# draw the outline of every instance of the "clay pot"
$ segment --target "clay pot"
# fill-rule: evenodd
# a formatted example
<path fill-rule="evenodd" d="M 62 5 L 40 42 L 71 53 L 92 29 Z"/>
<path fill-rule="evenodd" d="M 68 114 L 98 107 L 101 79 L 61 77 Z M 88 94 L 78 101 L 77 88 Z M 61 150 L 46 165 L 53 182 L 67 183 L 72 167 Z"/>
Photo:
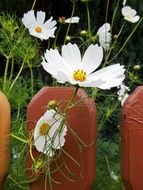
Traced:
<path fill-rule="evenodd" d="M 75 160 L 79 162 L 80 166 L 78 166 L 65 155 L 65 161 L 67 165 L 70 169 L 76 176 L 74 181 L 70 181 L 63 176 L 61 172 L 55 172 L 53 175 L 54 180 L 60 182 L 59 184 L 52 182 L 53 190 L 62 190 L 66 189 L 71 190 L 76 190 L 80 189 L 85 190 L 91 190 L 93 183 L 95 179 L 95 174 L 96 152 L 96 123 L 97 121 L 95 104 L 94 101 L 87 97 L 87 95 L 84 91 L 80 89 L 74 98 L 74 102 L 76 102 L 82 98 L 83 98 L 82 102 L 78 105 L 74 107 L 70 110 L 68 114 L 68 118 L 67 122 L 69 125 L 83 141 L 85 143 L 90 146 L 86 148 L 83 148 L 82 152 L 81 152 L 74 139 L 70 132 L 67 133 L 66 138 L 66 142 L 64 146 L 64 150 L 66 150 Z M 29 133 L 35 128 L 35 124 L 45 111 L 45 107 L 50 100 L 57 100 L 60 104 L 60 111 L 64 110 L 65 106 L 66 106 L 68 101 L 71 97 L 74 92 L 74 88 L 54 88 L 44 87 L 35 95 L 28 106 L 27 113 L 27 124 L 28 122 L 27 128 Z M 31 190 L 37 190 L 41 189 L 45 190 L 45 184 L 44 175 L 34 182 L 30 184 Z M 30 156 L 28 156 L 26 161 L 27 169 L 27 174 L 29 177 L 33 174 L 30 170 L 32 163 Z M 50 190 L 48 180 L 47 178 L 46 189 Z M 35 156 L 39 153 L 35 150 L 32 151 L 35 151 Z M 62 171 L 67 172 L 64 167 Z M 83 169 L 81 174 L 81 166 Z M 55 166 L 51 166 L 51 170 L 52 168 Z M 61 157 L 58 161 L 60 162 Z"/>
<path fill-rule="evenodd" d="M 140 86 L 130 95 L 124 104 L 122 110 L 121 134 L 121 175 L 125 186 L 125 190 L 143 190 L 143 86 Z"/>
<path fill-rule="evenodd" d="M 1 91 L 0 94 L 0 152 L 1 150 L 0 155 L 0 190 L 4 189 L 3 188 L 3 186 L 4 180 L 7 174 L 8 170 L 9 154 L 8 145 L 9 141 L 10 125 L 10 106 L 8 101 L 4 94 Z"/>

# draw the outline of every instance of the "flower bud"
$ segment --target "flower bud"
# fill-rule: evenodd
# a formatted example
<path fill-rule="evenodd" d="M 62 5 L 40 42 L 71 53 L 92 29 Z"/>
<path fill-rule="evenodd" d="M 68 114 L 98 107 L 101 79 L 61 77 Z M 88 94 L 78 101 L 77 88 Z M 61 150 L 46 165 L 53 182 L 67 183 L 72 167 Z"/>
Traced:
<path fill-rule="evenodd" d="M 141 69 L 141 66 L 139 65 L 134 65 L 133 69 L 137 71 Z"/>
<path fill-rule="evenodd" d="M 48 103 L 48 108 L 53 109 L 57 108 L 57 104 L 58 104 L 56 100 L 50 100 Z"/>
<path fill-rule="evenodd" d="M 66 41 L 70 42 L 71 41 L 71 37 L 70 36 L 66 36 Z"/>
<path fill-rule="evenodd" d="M 34 162 L 32 166 L 33 169 L 35 173 L 39 172 L 40 169 L 42 169 L 43 165 L 44 164 L 43 159 L 40 158 Z"/>
<path fill-rule="evenodd" d="M 80 33 L 80 35 L 84 37 L 87 36 L 87 31 L 86 30 L 82 30 Z"/>
<path fill-rule="evenodd" d="M 61 18 L 60 16 L 58 22 L 61 24 L 65 24 L 65 19 L 66 19 L 63 15 Z"/>

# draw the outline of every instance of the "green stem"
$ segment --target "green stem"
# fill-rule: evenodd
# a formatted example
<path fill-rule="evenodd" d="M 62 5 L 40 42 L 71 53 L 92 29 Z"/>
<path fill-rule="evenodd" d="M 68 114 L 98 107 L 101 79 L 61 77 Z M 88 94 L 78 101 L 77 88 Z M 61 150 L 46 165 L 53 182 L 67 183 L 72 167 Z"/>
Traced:
<path fill-rule="evenodd" d="M 19 77 L 23 69 L 25 62 L 25 60 L 23 60 L 23 62 L 19 71 L 17 75 L 14 80 L 9 89 L 9 91 L 12 89 Z"/>
<path fill-rule="evenodd" d="M 120 49 L 112 59 L 108 61 L 108 63 L 112 62 L 121 52 L 123 50 L 127 43 L 130 39 L 138 27 L 141 22 L 142 22 L 143 18 L 143 17 L 142 17 L 133 30 L 128 37 L 123 45 Z"/>
<path fill-rule="evenodd" d="M 88 5 L 88 1 L 86 4 L 87 11 L 88 25 L 88 32 L 89 38 L 91 35 L 91 24 L 90 17 L 90 13 Z"/>
<path fill-rule="evenodd" d="M 33 10 L 35 6 L 37 0 L 34 0 L 32 5 L 31 10 Z"/>
<path fill-rule="evenodd" d="M 17 112 L 17 120 L 19 118 L 20 114 L 20 103 L 18 101 L 17 109 L 18 107 Z"/>
<path fill-rule="evenodd" d="M 111 171 L 109 161 L 106 155 L 104 155 L 107 165 L 109 173 L 111 173 Z"/>
<path fill-rule="evenodd" d="M 114 113 L 114 111 L 117 107 L 119 104 L 119 102 L 116 104 L 115 105 L 112 109 L 110 116 L 107 116 L 109 117 L 104 117 L 104 119 L 102 119 L 102 122 L 99 126 L 97 130 L 97 131 L 101 131 L 100 130 L 104 124 L 109 118 L 110 117 L 111 117 L 112 113 Z"/>
<path fill-rule="evenodd" d="M 7 76 L 9 64 L 10 56 L 6 56 L 6 63 L 5 67 L 4 76 L 3 86 L 3 90 L 5 90 L 6 80 L 7 82 Z"/>
<path fill-rule="evenodd" d="M 123 24 L 120 30 L 117 35 L 117 36 L 109 50 L 109 51 L 105 59 L 105 62 L 103 66 L 104 67 L 107 62 L 107 61 L 110 56 L 112 51 L 115 47 L 118 39 L 122 32 L 124 27 L 124 24 Z"/>
<path fill-rule="evenodd" d="M 54 42 L 54 50 L 56 48 L 57 44 L 57 39 L 62 26 L 63 25 L 60 25 L 56 33 L 55 39 Z"/>
<path fill-rule="evenodd" d="M 64 42 L 64 46 L 66 42 L 66 36 L 67 38 L 71 25 L 71 21 L 68 25 L 68 26 L 65 37 Z M 75 11 L 75 3 L 73 3 L 72 11 L 71 16 L 71 20 L 73 16 Z"/>
<path fill-rule="evenodd" d="M 14 64 L 14 56 L 12 56 L 11 68 L 9 80 L 10 82 L 13 76 Z"/>
<path fill-rule="evenodd" d="M 69 100 L 64 112 L 65 115 L 67 115 L 68 110 L 70 106 L 76 95 L 79 88 L 79 86 L 77 85 L 73 94 L 70 100 Z"/>
<path fill-rule="evenodd" d="M 34 90 L 34 86 L 33 73 L 32 66 L 31 65 L 29 66 L 30 70 L 31 80 L 31 96 L 33 96 Z"/>
<path fill-rule="evenodd" d="M 105 23 L 107 23 L 108 14 L 109 8 L 109 4 L 110 0 L 107 0 L 106 11 L 105 19 Z"/>
<path fill-rule="evenodd" d="M 115 18 L 116 14 L 118 9 L 119 3 L 120 0 L 118 0 L 116 5 L 115 10 L 112 17 L 111 28 L 111 32 L 112 34 L 112 30 Z"/>
<path fill-rule="evenodd" d="M 29 143 L 29 141 L 25 139 L 23 139 L 13 134 L 11 134 L 11 136 L 20 141 L 24 143 Z"/>

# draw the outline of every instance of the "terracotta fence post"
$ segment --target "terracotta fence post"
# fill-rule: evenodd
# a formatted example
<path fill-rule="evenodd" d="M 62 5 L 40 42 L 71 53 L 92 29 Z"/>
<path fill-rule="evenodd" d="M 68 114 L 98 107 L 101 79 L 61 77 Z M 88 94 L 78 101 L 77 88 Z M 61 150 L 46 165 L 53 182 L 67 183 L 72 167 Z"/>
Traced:
<path fill-rule="evenodd" d="M 4 180 L 7 174 L 8 170 L 9 154 L 8 145 L 9 141 L 10 123 L 10 106 L 8 101 L 4 94 L 1 91 L 0 93 L 0 190 L 4 189 L 3 188 L 3 186 Z"/>
<path fill-rule="evenodd" d="M 122 110 L 121 134 L 121 173 L 123 181 L 125 186 L 125 190 L 143 190 L 143 86 L 140 86 L 130 95 L 124 104 Z"/>
<path fill-rule="evenodd" d="M 87 98 L 83 98 L 81 103 L 72 108 L 68 114 L 68 121 L 67 121 L 69 125 L 76 133 L 89 147 L 83 148 L 82 157 L 80 155 L 81 153 L 72 135 L 68 132 L 66 136 L 66 142 L 63 148 L 80 163 L 80 167 L 76 165 L 70 160 L 65 156 L 65 160 L 69 168 L 75 173 L 77 178 L 72 182 L 65 178 L 59 171 L 54 173 L 54 180 L 60 182 L 60 184 L 52 182 L 53 190 L 91 190 L 95 177 L 96 148 L 96 110 L 94 101 L 87 97 L 87 94 L 82 90 L 80 88 L 74 100 L 75 102 L 79 100 L 83 97 Z M 70 99 L 73 94 L 74 90 L 73 88 L 53 87 L 44 87 L 35 95 L 31 101 L 28 106 L 27 113 L 27 124 L 28 122 L 27 128 L 29 132 L 34 129 L 36 121 L 40 118 L 45 111 L 45 107 L 50 100 L 56 100 L 60 102 L 61 108 L 59 109 L 63 110 L 67 104 L 68 100 Z M 45 190 L 45 182 L 43 177 L 30 184 L 31 190 Z M 26 164 L 27 166 L 27 174 L 30 178 L 31 172 L 30 170 L 32 161 L 31 162 L 30 156 L 27 156 Z M 46 189 L 46 190 L 50 190 L 48 183 L 48 179 Z M 37 154 L 38 154 L 36 150 L 32 150 Z M 81 175 L 81 169 L 83 166 L 82 173 Z"/>

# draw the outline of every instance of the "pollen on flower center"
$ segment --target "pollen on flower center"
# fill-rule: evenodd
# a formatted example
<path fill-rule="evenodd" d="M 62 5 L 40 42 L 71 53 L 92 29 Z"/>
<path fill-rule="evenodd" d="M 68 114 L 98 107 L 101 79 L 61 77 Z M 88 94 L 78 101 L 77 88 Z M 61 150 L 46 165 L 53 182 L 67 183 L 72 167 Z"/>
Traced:
<path fill-rule="evenodd" d="M 47 123 L 43 123 L 40 127 L 40 134 L 42 135 L 46 135 L 49 130 L 49 125 Z"/>
<path fill-rule="evenodd" d="M 74 71 L 73 76 L 74 80 L 82 82 L 86 80 L 87 76 L 86 72 L 81 69 L 82 70 L 78 69 L 77 71 Z"/>
<path fill-rule="evenodd" d="M 35 30 L 37 33 L 41 33 L 42 32 L 42 28 L 39 26 L 38 25 L 35 29 Z"/>

